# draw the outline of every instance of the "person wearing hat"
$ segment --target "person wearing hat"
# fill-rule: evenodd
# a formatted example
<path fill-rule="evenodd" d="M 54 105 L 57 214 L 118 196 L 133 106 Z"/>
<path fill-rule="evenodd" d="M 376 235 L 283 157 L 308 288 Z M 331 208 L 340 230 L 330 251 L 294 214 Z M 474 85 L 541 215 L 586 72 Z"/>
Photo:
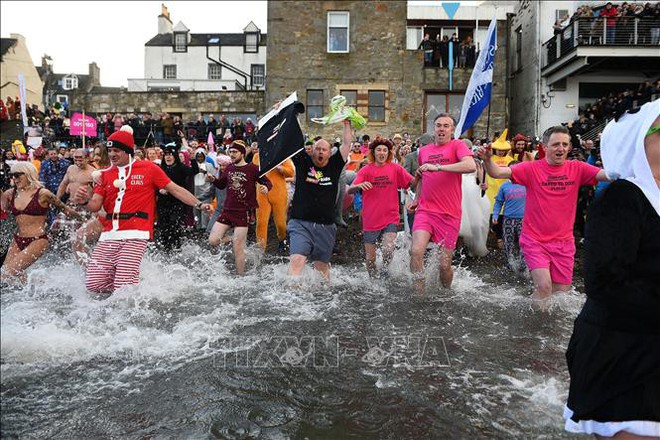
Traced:
<path fill-rule="evenodd" d="M 103 208 L 107 214 L 104 229 L 87 265 L 86 288 L 91 292 L 98 294 L 111 293 L 123 286 L 139 283 L 140 266 L 148 242 L 153 236 L 156 201 L 155 197 L 156 191 L 163 189 L 186 204 L 210 211 L 211 206 L 200 202 L 189 192 L 169 179 L 164 171 L 150 161 L 138 161 L 133 158 L 135 145 L 131 126 L 122 126 L 120 130 L 109 136 L 106 144 L 111 164 L 111 167 L 101 171 L 100 183 L 95 186 L 93 194 L 90 199 L 88 186 L 81 186 L 76 193 L 76 199 L 87 200 L 83 205 L 90 211 L 96 212 Z"/>
<path fill-rule="evenodd" d="M 562 126 L 554 126 L 545 131 L 542 142 L 547 145 L 545 159 L 520 163 L 511 167 L 501 167 L 491 160 L 493 154 L 490 147 L 480 147 L 478 154 L 484 161 L 487 173 L 492 177 L 499 179 L 511 178 L 512 182 L 526 186 L 526 204 L 519 244 L 526 264 L 530 271 L 533 283 L 532 298 L 538 300 L 546 299 L 554 292 L 565 292 L 571 288 L 573 272 L 575 249 L 573 230 L 576 214 L 578 191 L 581 185 L 592 184 L 594 180 L 601 181 L 609 180 L 605 171 L 586 163 L 567 159 L 568 153 L 571 147 L 569 130 Z"/>
<path fill-rule="evenodd" d="M 391 261 L 400 218 L 399 205 L 399 190 L 408 188 L 413 178 L 402 166 L 393 162 L 394 152 L 394 144 L 388 140 L 381 138 L 373 141 L 370 145 L 369 164 L 359 170 L 355 179 L 348 190 L 349 195 L 359 190 L 363 192 L 363 213 L 362 217 L 363 235 L 363 241 L 365 250 L 367 271 L 372 278 L 376 275 L 376 246 L 378 241 L 382 242 L 383 265 L 384 272 Z"/>
<path fill-rule="evenodd" d="M 510 162 L 515 160 L 507 154 L 511 151 L 511 144 L 505 139 L 509 130 L 505 129 L 499 138 L 492 142 L 490 146 L 494 153 L 491 161 L 500 167 L 507 167 Z M 487 174 L 486 179 L 487 188 L 486 193 L 491 207 L 495 207 L 495 198 L 500 188 L 508 179 L 496 179 Z M 496 234 L 498 248 L 502 249 L 503 245 L 502 222 L 496 222 L 492 224 L 492 231 Z M 491 211 L 491 215 L 497 214 L 498 216 L 502 213 Z"/>
<path fill-rule="evenodd" d="M 229 148 L 228 152 L 232 162 L 217 178 L 209 174 L 207 177 L 217 189 L 227 189 L 226 198 L 222 210 L 211 230 L 209 237 L 209 242 L 212 246 L 216 246 L 223 242 L 227 231 L 233 227 L 234 231 L 232 242 L 237 273 L 244 274 L 246 262 L 244 249 L 247 237 L 248 225 L 254 223 L 255 215 L 255 210 L 258 206 L 257 197 L 257 188 L 263 194 L 267 194 L 272 187 L 270 180 L 265 176 L 259 177 L 259 167 L 252 163 L 247 163 L 245 159 L 247 148 L 246 144 L 241 140 L 234 140 Z"/>
<path fill-rule="evenodd" d="M 604 168 L 609 175 L 616 178 L 590 208 L 584 248 L 584 284 L 586 300 L 576 320 L 566 354 L 570 383 L 566 405 L 564 409 L 565 429 L 570 432 L 594 435 L 598 438 L 631 439 L 657 439 L 660 435 L 660 278 L 660 100 L 644 104 L 636 113 L 625 113 L 608 124 L 602 133 L 601 150 Z"/>
<path fill-rule="evenodd" d="M 403 140 L 401 134 L 397 133 L 396 132 L 392 138 L 393 148 L 393 154 L 394 154 L 393 158 L 398 164 L 402 164 L 403 160 L 400 150 Z"/>
<path fill-rule="evenodd" d="M 509 153 L 511 157 L 515 160 L 519 162 L 532 161 L 534 160 L 534 156 L 531 152 L 527 151 L 527 144 L 528 140 L 527 137 L 519 133 L 511 139 L 512 148 Z"/>

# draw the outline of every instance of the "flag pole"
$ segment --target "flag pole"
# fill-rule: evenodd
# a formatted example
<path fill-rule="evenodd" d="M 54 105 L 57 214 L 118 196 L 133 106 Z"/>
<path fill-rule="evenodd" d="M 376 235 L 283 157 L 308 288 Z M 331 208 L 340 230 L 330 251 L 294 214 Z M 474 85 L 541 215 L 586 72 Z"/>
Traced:
<path fill-rule="evenodd" d="M 491 111 L 492 97 L 491 100 L 488 105 L 487 121 L 487 125 L 486 136 L 490 141 L 489 133 L 490 121 Z"/>
<path fill-rule="evenodd" d="M 86 145 L 86 139 L 85 141 L 86 135 L 86 124 L 85 111 L 83 108 L 82 115 L 82 148 L 85 149 Z"/>

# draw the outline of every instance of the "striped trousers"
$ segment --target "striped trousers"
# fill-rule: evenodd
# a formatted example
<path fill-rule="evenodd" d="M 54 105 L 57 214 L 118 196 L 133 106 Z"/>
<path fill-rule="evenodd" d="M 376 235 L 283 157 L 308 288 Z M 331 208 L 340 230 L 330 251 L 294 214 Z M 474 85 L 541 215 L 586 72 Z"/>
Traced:
<path fill-rule="evenodd" d="M 128 239 L 126 240 L 110 240 L 98 242 L 92 253 L 87 269 L 86 287 L 88 291 L 96 293 L 111 293 L 123 286 L 139 283 L 140 267 L 147 246 L 148 240 L 140 239 Z"/>

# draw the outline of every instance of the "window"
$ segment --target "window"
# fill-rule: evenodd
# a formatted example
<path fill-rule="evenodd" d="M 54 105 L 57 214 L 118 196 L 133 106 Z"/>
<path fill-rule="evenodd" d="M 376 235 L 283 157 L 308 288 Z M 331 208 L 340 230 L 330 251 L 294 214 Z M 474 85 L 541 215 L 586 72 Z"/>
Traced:
<path fill-rule="evenodd" d="M 309 121 L 313 118 L 319 118 L 323 116 L 323 90 L 307 90 L 307 104 L 306 108 Z"/>
<path fill-rule="evenodd" d="M 244 52 L 249 53 L 257 53 L 258 51 L 258 34 L 256 33 L 245 33 L 245 43 Z"/>
<path fill-rule="evenodd" d="M 346 98 L 346 104 L 349 106 L 356 108 L 357 106 L 357 91 L 355 90 L 341 90 L 340 93 L 342 95 Z"/>
<path fill-rule="evenodd" d="M 516 54 L 515 67 L 515 71 L 519 71 L 522 70 L 522 27 L 519 27 L 516 31 Z"/>
<path fill-rule="evenodd" d="M 459 118 L 464 98 L 464 95 L 460 94 L 442 94 L 430 93 L 426 95 L 425 110 L 426 119 L 425 122 L 425 133 L 434 133 L 433 120 L 439 113 L 450 113 L 457 121 Z"/>
<path fill-rule="evenodd" d="M 251 64 L 251 71 L 252 83 L 253 87 L 265 87 L 265 65 L 261 64 Z"/>
<path fill-rule="evenodd" d="M 417 50 L 423 38 L 423 27 L 407 27 L 407 32 L 406 49 L 411 50 Z"/>
<path fill-rule="evenodd" d="M 175 44 L 174 51 L 177 52 L 187 52 L 187 35 L 184 33 L 176 33 L 174 34 Z"/>
<path fill-rule="evenodd" d="M 556 21 L 560 21 L 560 22 L 564 20 L 569 16 L 568 11 L 569 10 L 559 9 L 554 11 L 556 15 L 555 18 Z"/>
<path fill-rule="evenodd" d="M 368 118 L 370 122 L 385 122 L 385 91 L 368 91 Z"/>
<path fill-rule="evenodd" d="M 63 104 L 68 103 L 68 95 L 57 95 L 56 98 L 56 102 Z"/>
<path fill-rule="evenodd" d="M 222 73 L 221 66 L 217 64 L 213 63 L 209 63 L 211 64 L 208 64 L 208 79 L 211 80 L 218 80 L 222 79 Z"/>
<path fill-rule="evenodd" d="M 166 79 L 176 79 L 177 75 L 177 72 L 176 65 L 164 65 L 163 68 L 163 78 Z"/>
<path fill-rule="evenodd" d="M 332 53 L 349 53 L 349 12 L 340 11 L 338 12 L 328 12 L 327 23 L 327 52 Z"/>
<path fill-rule="evenodd" d="M 64 90 L 72 90 L 77 88 L 78 86 L 78 78 L 75 76 L 67 76 L 69 77 L 65 77 L 63 82 L 63 86 L 62 86 Z"/>

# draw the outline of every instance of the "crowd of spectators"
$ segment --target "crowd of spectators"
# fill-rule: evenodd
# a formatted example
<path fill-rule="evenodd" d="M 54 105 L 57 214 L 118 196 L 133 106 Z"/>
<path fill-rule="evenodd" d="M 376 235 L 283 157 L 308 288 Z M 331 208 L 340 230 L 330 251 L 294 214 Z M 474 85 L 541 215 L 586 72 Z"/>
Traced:
<path fill-rule="evenodd" d="M 648 2 L 643 5 L 639 3 L 627 3 L 615 4 L 608 2 L 604 7 L 596 8 L 589 5 L 583 5 L 577 8 L 572 16 L 566 16 L 556 21 L 553 27 L 554 35 L 562 35 L 568 41 L 573 39 L 573 23 L 577 22 L 577 39 L 580 44 L 628 44 L 639 43 L 656 45 L 660 43 L 660 2 Z M 636 18 L 642 20 L 643 25 L 634 26 Z M 602 39 L 605 28 L 606 40 Z M 633 34 L 638 31 L 637 41 Z"/>
<path fill-rule="evenodd" d="M 434 39 L 430 38 L 430 34 L 426 33 L 417 49 L 424 51 L 424 63 L 425 67 L 430 67 L 449 68 L 450 60 L 450 46 L 451 48 L 452 62 L 453 68 L 458 68 L 465 69 L 474 67 L 477 56 L 477 50 L 471 36 L 467 36 L 463 41 L 460 41 L 456 33 L 452 34 L 451 38 L 446 35 L 441 37 L 438 33 Z"/>

